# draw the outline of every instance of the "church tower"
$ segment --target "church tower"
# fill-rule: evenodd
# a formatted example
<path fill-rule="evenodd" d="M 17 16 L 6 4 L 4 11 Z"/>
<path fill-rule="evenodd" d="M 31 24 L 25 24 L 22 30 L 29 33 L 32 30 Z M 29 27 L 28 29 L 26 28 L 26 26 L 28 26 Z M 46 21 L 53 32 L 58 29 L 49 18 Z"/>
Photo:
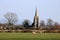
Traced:
<path fill-rule="evenodd" d="M 36 7 L 36 9 L 34 19 L 34 28 L 39 28 L 40 24 L 39 25 L 39 20 L 38 11 Z"/>

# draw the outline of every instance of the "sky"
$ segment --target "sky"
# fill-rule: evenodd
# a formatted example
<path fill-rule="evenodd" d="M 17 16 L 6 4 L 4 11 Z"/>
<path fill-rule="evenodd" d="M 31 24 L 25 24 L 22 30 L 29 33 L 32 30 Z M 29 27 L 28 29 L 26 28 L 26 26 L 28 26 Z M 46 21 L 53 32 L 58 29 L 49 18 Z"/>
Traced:
<path fill-rule="evenodd" d="M 4 22 L 4 18 L 5 20 L 4 16 L 7 12 L 11 12 L 17 14 L 18 18 L 18 22 L 16 22 L 21 24 L 23 21 L 23 20 L 28 19 L 31 21 L 29 22 L 33 22 L 33 20 L 35 13 L 36 7 L 38 9 L 39 19 L 42 20 L 48 21 L 46 20 L 49 18 L 50 18 L 56 22 L 59 22 L 60 24 L 60 0 L 0 0 L 0 22 Z"/>

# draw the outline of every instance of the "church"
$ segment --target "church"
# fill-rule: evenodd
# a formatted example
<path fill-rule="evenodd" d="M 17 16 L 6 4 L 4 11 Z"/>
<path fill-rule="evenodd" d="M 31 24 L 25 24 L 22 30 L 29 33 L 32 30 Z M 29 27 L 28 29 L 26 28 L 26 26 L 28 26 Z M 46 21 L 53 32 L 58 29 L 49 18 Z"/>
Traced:
<path fill-rule="evenodd" d="M 40 22 L 38 14 L 38 9 L 36 8 L 35 14 L 33 22 L 33 25 L 34 29 L 40 29 Z"/>

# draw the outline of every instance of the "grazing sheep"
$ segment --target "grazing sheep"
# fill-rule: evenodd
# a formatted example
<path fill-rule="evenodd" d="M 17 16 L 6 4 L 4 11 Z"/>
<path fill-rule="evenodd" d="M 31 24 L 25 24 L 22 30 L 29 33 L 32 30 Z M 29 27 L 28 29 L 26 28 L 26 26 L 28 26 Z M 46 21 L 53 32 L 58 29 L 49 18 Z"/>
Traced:
<path fill-rule="evenodd" d="M 33 32 L 33 34 L 36 34 L 36 32 Z"/>

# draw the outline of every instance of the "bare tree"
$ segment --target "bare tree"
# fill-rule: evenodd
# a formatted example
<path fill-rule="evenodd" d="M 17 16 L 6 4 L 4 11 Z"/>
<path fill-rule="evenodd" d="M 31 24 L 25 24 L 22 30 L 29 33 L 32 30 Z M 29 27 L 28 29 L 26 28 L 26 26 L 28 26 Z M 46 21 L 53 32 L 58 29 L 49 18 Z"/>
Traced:
<path fill-rule="evenodd" d="M 47 25 L 51 27 L 53 24 L 53 20 L 52 19 L 48 19 L 47 24 Z"/>
<path fill-rule="evenodd" d="M 52 31 L 53 27 L 53 20 L 52 19 L 48 19 L 47 24 L 47 25 Z"/>
<path fill-rule="evenodd" d="M 45 26 L 45 24 L 44 20 L 41 20 L 40 22 L 40 26 Z"/>
<path fill-rule="evenodd" d="M 23 25 L 27 30 L 30 24 L 30 21 L 27 19 L 26 18 L 23 22 Z"/>
<path fill-rule="evenodd" d="M 8 24 L 12 25 L 17 22 L 17 15 L 11 12 L 9 12 L 3 16 L 6 18 L 6 19 L 8 23 Z"/>
<path fill-rule="evenodd" d="M 57 22 L 55 22 L 54 25 L 54 29 L 59 29 L 60 27 L 59 23 Z"/>

